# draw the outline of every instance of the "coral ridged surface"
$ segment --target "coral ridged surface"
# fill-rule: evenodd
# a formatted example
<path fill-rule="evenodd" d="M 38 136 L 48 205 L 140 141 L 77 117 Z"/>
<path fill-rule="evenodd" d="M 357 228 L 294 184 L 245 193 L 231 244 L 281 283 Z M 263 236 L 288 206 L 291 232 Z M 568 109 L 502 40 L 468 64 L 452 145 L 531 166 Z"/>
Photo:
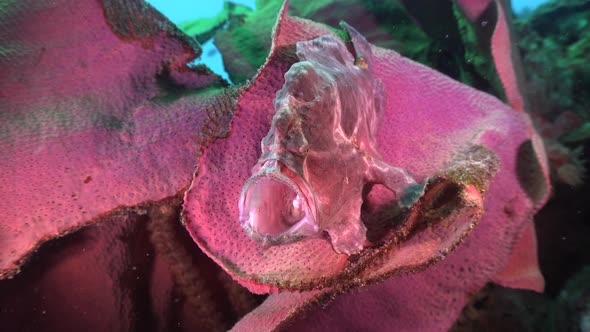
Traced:
<path fill-rule="evenodd" d="M 2 6 L 0 42 L 7 49 L 0 57 L 0 146 L 3 156 L 0 160 L 0 170 L 3 183 L 0 190 L 0 278 L 14 274 L 27 255 L 42 242 L 71 231 L 119 208 L 173 196 L 189 185 L 198 146 L 196 136 L 204 117 L 207 98 L 186 98 L 174 102 L 174 86 L 197 89 L 219 83 L 219 78 L 205 71 L 194 71 L 185 66 L 186 62 L 196 57 L 200 51 L 197 45 L 180 37 L 171 23 L 152 8 L 142 2 L 92 1 L 79 2 L 63 0 L 51 2 L 19 1 L 10 6 Z M 116 15 L 129 15 L 133 18 L 121 27 L 122 18 Z"/>

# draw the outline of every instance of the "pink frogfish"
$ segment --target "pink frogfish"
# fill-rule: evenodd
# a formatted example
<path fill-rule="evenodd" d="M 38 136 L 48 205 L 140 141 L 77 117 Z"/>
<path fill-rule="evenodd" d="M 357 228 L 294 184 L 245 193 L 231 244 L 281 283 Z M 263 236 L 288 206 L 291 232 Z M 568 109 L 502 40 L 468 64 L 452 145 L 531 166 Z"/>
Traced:
<path fill-rule="evenodd" d="M 279 244 L 319 235 L 324 231 L 329 235 L 335 251 L 348 254 L 357 253 L 364 247 L 367 229 L 361 220 L 361 207 L 365 188 L 372 184 L 380 184 L 397 193 L 411 192 L 415 197 L 419 187 L 405 170 L 389 165 L 382 160 L 375 142 L 375 137 L 384 109 L 384 94 L 382 82 L 373 76 L 370 60 L 372 56 L 369 44 L 354 29 L 347 27 L 353 41 L 356 60 L 339 37 L 328 35 L 296 43 L 296 54 L 300 61 L 292 65 L 285 75 L 285 83 L 278 92 L 274 104 L 276 110 L 268 133 L 261 142 L 262 154 L 253 171 L 253 175 L 246 183 L 240 197 L 240 221 L 249 235 L 263 243 Z M 403 205 L 411 206 L 411 198 L 404 197 Z"/>

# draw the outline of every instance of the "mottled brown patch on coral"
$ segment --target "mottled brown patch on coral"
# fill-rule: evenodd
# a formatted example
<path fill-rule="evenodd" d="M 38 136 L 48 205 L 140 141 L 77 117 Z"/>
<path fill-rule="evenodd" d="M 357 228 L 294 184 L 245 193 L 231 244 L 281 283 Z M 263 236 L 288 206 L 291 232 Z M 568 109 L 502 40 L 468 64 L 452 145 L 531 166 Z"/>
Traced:
<path fill-rule="evenodd" d="M 549 189 L 546 185 L 543 169 L 537 157 L 533 144 L 531 140 L 527 140 L 520 145 L 518 149 L 517 156 L 516 173 L 521 187 L 535 204 L 537 204 L 545 198 Z"/>

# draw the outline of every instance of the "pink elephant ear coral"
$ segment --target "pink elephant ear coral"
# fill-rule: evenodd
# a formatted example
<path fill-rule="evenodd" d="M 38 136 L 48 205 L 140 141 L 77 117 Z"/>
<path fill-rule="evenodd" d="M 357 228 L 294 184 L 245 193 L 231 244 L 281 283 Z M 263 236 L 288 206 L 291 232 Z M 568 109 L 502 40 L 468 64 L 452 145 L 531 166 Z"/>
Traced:
<path fill-rule="evenodd" d="M 197 134 L 205 117 L 205 110 L 212 102 L 212 93 L 198 93 L 198 89 L 223 85 L 220 79 L 204 68 L 190 69 L 185 64 L 199 55 L 199 46 L 185 37 L 157 11 L 140 1 L 82 1 L 59 0 L 50 2 L 20 1 L 1 8 L 0 44 L 3 48 L 0 59 L 0 178 L 0 279 L 15 274 L 27 256 L 43 242 L 94 222 L 123 208 L 160 200 L 175 195 L 189 185 L 198 144 Z M 188 88 L 193 89 L 193 96 L 178 99 Z"/>
<path fill-rule="evenodd" d="M 487 0 L 469 1 L 459 0 L 458 3 L 464 13 L 473 23 L 477 27 L 485 26 L 483 14 L 490 6 L 494 6 L 496 10 L 496 24 L 490 40 L 492 55 L 509 104 L 516 111 L 526 111 L 526 101 L 523 96 L 525 86 L 520 57 L 515 43 L 512 42 L 512 33 L 510 27 L 510 18 L 505 6 L 506 2 L 502 0 Z M 504 271 L 494 278 L 494 281 L 508 287 L 527 288 L 525 284 L 530 283 L 537 290 L 543 288 L 543 282 L 540 273 L 537 260 L 536 236 L 534 232 L 534 227 L 531 223 L 523 230 L 512 256 Z M 546 153 L 540 136 L 536 133 L 531 133 L 531 145 L 525 148 L 539 160 L 545 184 L 537 183 L 536 186 L 549 188 L 549 169 Z M 535 190 L 539 193 L 533 199 L 537 206 L 536 209 L 540 208 L 548 198 L 549 191 Z M 524 168 L 527 161 L 523 161 L 520 166 Z M 522 170 L 521 174 L 527 172 Z M 541 178 L 539 174 L 535 177 Z"/>
<path fill-rule="evenodd" d="M 470 20 L 479 28 L 485 28 L 488 22 L 481 17 L 487 9 L 491 7 L 496 9 L 496 22 L 492 36 L 490 41 L 492 53 L 497 71 L 505 91 L 508 102 L 511 107 L 518 111 L 525 111 L 525 101 L 522 95 L 523 83 L 523 78 L 520 72 L 520 58 L 515 44 L 511 43 L 511 36 L 509 14 L 504 7 L 506 1 L 502 0 L 458 0 L 459 6 L 467 17 Z"/>
<path fill-rule="evenodd" d="M 235 330 L 254 330 L 262 326 L 270 330 L 288 327 L 298 330 L 348 329 L 353 330 L 386 330 L 394 325 L 398 330 L 433 331 L 449 329 L 471 294 L 495 277 L 522 273 L 510 268 L 514 251 L 531 245 L 531 216 L 544 202 L 549 192 L 546 169 L 537 136 L 527 115 L 510 108 L 494 97 L 470 88 L 388 50 L 372 47 L 372 63 L 375 77 L 383 82 L 385 92 L 385 110 L 376 139 L 379 151 L 385 162 L 404 168 L 419 181 L 431 178 L 424 194 L 414 206 L 441 206 L 450 213 L 441 219 L 443 224 L 425 222 L 429 214 L 419 214 L 426 209 L 411 210 L 396 223 L 409 227 L 393 228 L 393 236 L 355 256 L 335 255 L 325 238 L 313 238 L 277 247 L 263 248 L 247 237 L 238 225 L 237 199 L 241 185 L 250 174 L 243 164 L 253 165 L 259 156 L 259 142 L 268 130 L 273 113 L 272 100 L 283 83 L 283 75 L 297 59 L 292 54 L 295 43 L 331 33 L 326 29 L 309 21 L 288 17 L 285 4 L 274 31 L 272 52 L 253 83 L 242 94 L 227 138 L 216 140 L 205 150 L 191 188 L 185 196 L 185 218 L 188 229 L 201 248 L 239 281 L 255 292 L 284 291 L 274 295 L 236 325 Z M 520 279 L 519 286 L 539 290 L 542 285 L 542 277 L 534 270 L 527 270 L 530 279 Z M 378 192 L 366 196 L 368 208 L 382 199 Z M 482 205 L 484 213 L 478 224 L 457 248 L 452 251 L 474 225 L 471 221 L 479 218 Z M 312 305 L 334 299 L 321 310 L 307 311 Z M 351 288 L 377 282 L 352 293 L 345 293 Z M 523 258 L 528 262 L 534 254 Z M 444 257 L 444 261 L 428 266 Z M 308 291 L 290 293 L 294 289 Z M 418 228 L 410 227 L 417 220 Z"/>
<path fill-rule="evenodd" d="M 480 146 L 477 141 L 464 142 L 471 133 L 467 129 L 447 153 L 437 154 L 430 165 L 392 156 L 391 148 L 410 149 L 402 140 L 392 145 L 381 145 L 381 152 L 388 163 L 410 169 L 419 181 L 426 181 L 425 194 L 412 206 L 394 219 L 381 217 L 379 202 L 389 203 L 383 192 L 371 191 L 365 200 L 364 221 L 369 233 L 376 233 L 369 245 L 357 255 L 339 254 L 324 236 L 318 236 L 291 243 L 268 247 L 251 240 L 239 224 L 238 205 L 241 189 L 250 175 L 250 167 L 256 164 L 260 154 L 260 142 L 269 130 L 271 124 L 274 96 L 283 84 L 283 76 L 297 59 L 293 53 L 293 47 L 297 41 L 311 39 L 323 35 L 333 35 L 324 27 L 307 21 L 289 18 L 284 8 L 274 31 L 273 50 L 251 85 L 246 88 L 238 100 L 238 109 L 231 123 L 231 131 L 226 138 L 216 140 L 204 150 L 193 184 L 185 196 L 184 217 L 188 230 L 202 249 L 252 292 L 267 292 L 282 290 L 338 289 L 380 280 L 396 273 L 420 268 L 438 261 L 452 250 L 473 227 L 481 214 L 483 206 L 482 194 L 496 170 L 496 159 L 492 152 Z M 370 66 L 377 58 L 359 48 L 362 36 L 352 29 L 347 27 L 356 55 L 362 66 Z M 355 176 L 355 168 L 351 168 L 349 176 L 335 179 L 334 182 L 349 183 Z M 381 114 L 385 122 L 383 128 L 392 127 L 387 114 Z M 324 147 L 318 142 L 310 140 L 309 144 Z M 388 139 L 378 133 L 377 140 Z M 351 65 L 355 60 L 349 55 Z M 332 196 L 320 196 L 328 200 Z M 333 160 L 333 165 L 341 161 Z M 324 128 L 333 128 L 326 124 Z"/>

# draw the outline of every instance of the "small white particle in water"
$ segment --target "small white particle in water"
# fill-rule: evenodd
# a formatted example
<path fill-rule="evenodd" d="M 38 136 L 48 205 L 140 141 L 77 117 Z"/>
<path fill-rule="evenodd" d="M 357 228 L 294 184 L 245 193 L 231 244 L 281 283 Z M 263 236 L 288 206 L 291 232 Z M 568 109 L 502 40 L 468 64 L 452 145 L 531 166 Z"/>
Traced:
<path fill-rule="evenodd" d="M 481 26 L 483 27 L 487 26 L 488 22 L 489 21 L 485 21 L 485 20 L 481 22 Z"/>
<path fill-rule="evenodd" d="M 292 202 L 293 208 L 297 210 L 298 209 L 300 208 L 301 204 L 300 200 L 302 199 L 300 198 L 298 194 L 297 196 Z"/>
<path fill-rule="evenodd" d="M 46 310 L 43 310 L 42 313 L 44 316 L 46 314 Z"/>

